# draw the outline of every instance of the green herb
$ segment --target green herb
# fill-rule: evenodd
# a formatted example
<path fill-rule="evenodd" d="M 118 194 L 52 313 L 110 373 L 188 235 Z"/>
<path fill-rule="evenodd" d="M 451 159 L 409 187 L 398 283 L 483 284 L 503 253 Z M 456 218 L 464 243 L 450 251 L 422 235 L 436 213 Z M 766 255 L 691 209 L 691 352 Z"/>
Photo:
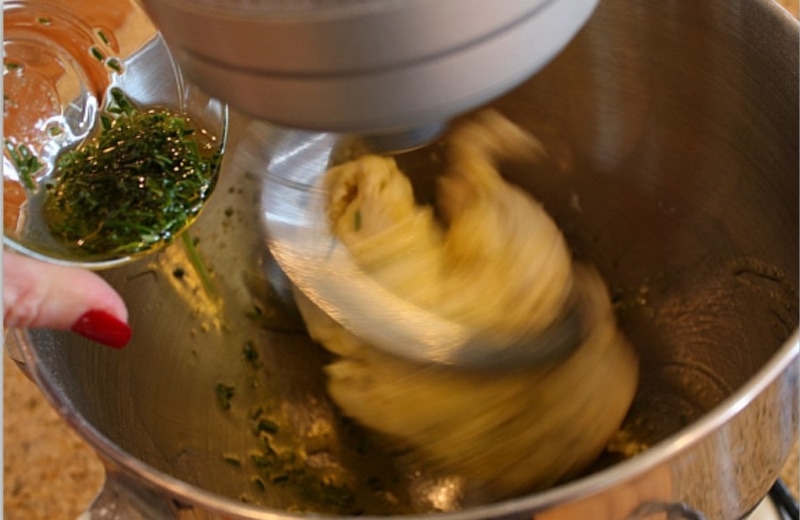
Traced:
<path fill-rule="evenodd" d="M 78 149 L 67 151 L 58 158 L 56 165 L 57 180 L 44 205 L 44 213 L 54 238 L 89 255 L 130 254 L 151 249 L 158 244 L 171 242 L 199 212 L 214 186 L 220 153 L 211 139 L 202 144 L 189 117 L 164 109 L 137 109 L 119 89 L 113 88 L 108 106 L 100 118 L 101 130 L 95 137 Z"/>
<path fill-rule="evenodd" d="M 256 419 L 262 416 L 265 412 L 265 411 L 262 406 L 258 406 L 250 412 L 250 418 L 252 419 Z"/>
<path fill-rule="evenodd" d="M 258 420 L 254 426 L 255 433 L 259 435 L 263 433 L 273 435 L 277 434 L 279 430 L 279 426 L 274 422 L 268 419 L 262 419 L 264 418 Z"/>
<path fill-rule="evenodd" d="M 252 463 L 256 468 L 263 469 L 271 467 L 277 460 L 276 456 L 274 452 L 257 452 L 250 455 L 250 459 Z"/>
<path fill-rule="evenodd" d="M 254 304 L 252 308 L 245 312 L 245 316 L 250 319 L 256 321 L 263 317 L 263 311 L 260 306 Z"/>
<path fill-rule="evenodd" d="M 16 169 L 21 181 L 26 188 L 32 191 L 36 190 L 37 186 L 33 176 L 44 166 L 25 144 L 14 145 L 7 137 L 4 141 L 5 147 Z"/>
<path fill-rule="evenodd" d="M 123 68 L 122 65 L 118 59 L 114 58 L 110 58 L 106 60 L 106 66 L 116 72 L 121 74 L 123 72 Z"/>
<path fill-rule="evenodd" d="M 21 70 L 22 68 L 22 64 L 14 62 L 6 62 L 4 65 L 7 71 L 14 71 Z"/>
<path fill-rule="evenodd" d="M 319 511 L 333 510 L 339 512 L 351 510 L 355 504 L 355 496 L 350 488 L 345 485 L 339 485 L 331 482 L 326 478 L 315 474 L 308 467 L 305 462 L 290 451 L 280 454 L 268 447 L 261 451 L 255 451 L 249 454 L 250 461 L 263 483 L 267 482 L 274 486 L 289 487 L 296 490 L 310 510 Z M 252 483 L 261 489 L 254 479 Z"/>
<path fill-rule="evenodd" d="M 250 479 L 252 480 L 251 481 L 255 486 L 258 490 L 262 492 L 265 491 L 266 487 L 262 479 L 258 477 L 254 477 Z"/>
<path fill-rule="evenodd" d="M 37 22 L 43 25 L 51 25 L 52 21 L 50 18 L 42 16 L 38 16 L 40 17 L 37 17 Z"/>
<path fill-rule="evenodd" d="M 98 49 L 94 46 L 91 46 L 89 50 L 90 54 L 97 60 L 101 62 L 105 61 L 105 57 L 103 53 Z"/>
<path fill-rule="evenodd" d="M 98 29 L 97 31 L 96 29 L 96 34 L 101 41 L 106 45 L 109 45 L 109 40 L 104 31 Z"/>
<path fill-rule="evenodd" d="M 235 388 L 231 386 L 227 385 L 223 383 L 218 383 L 215 388 L 215 392 L 219 406 L 224 410 L 229 410 L 231 406 L 231 401 L 235 394 Z"/>
<path fill-rule="evenodd" d="M 279 430 L 279 424 L 265 416 L 266 412 L 263 408 L 259 407 L 255 412 L 250 414 L 252 432 L 260 441 L 266 451 L 263 456 L 274 456 L 274 451 L 272 447 L 272 441 L 270 437 L 278 434 Z"/>
<path fill-rule="evenodd" d="M 227 463 L 233 466 L 240 467 L 241 467 L 242 464 L 240 458 L 236 455 L 229 454 L 225 454 L 224 456 L 223 454 L 223 460 Z"/>
<path fill-rule="evenodd" d="M 188 233 L 184 233 L 181 238 L 186 253 L 189 260 L 190 264 L 199 278 L 202 286 L 206 295 L 211 301 L 219 301 L 219 294 L 208 269 L 197 249 L 197 242 L 190 237 Z"/>
<path fill-rule="evenodd" d="M 242 356 L 245 361 L 250 367 L 255 369 L 259 368 L 258 359 L 259 359 L 258 352 L 253 341 L 247 341 L 243 347 Z"/>
<path fill-rule="evenodd" d="M 355 231 L 359 231 L 361 229 L 362 225 L 362 216 L 360 210 L 356 210 L 354 214 L 354 229 Z"/>

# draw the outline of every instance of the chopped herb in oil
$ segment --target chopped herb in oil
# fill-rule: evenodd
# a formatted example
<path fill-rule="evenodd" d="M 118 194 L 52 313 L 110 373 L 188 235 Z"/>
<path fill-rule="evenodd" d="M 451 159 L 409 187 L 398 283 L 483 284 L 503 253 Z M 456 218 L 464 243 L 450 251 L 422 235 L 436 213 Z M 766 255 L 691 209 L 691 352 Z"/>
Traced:
<path fill-rule="evenodd" d="M 231 406 L 231 401 L 235 394 L 235 388 L 231 386 L 227 385 L 223 383 L 218 383 L 215 388 L 215 392 L 219 406 L 224 410 L 229 410 Z"/>
<path fill-rule="evenodd" d="M 171 242 L 199 212 L 214 186 L 221 153 L 211 138 L 202 137 L 188 116 L 163 109 L 142 109 L 135 107 L 120 89 L 114 88 L 107 108 L 100 118 L 102 127 L 97 136 L 76 149 L 65 152 L 58 159 L 56 165 L 57 182 L 48 190 L 43 212 L 54 238 L 89 255 L 129 254 L 148 250 L 157 245 Z"/>
<path fill-rule="evenodd" d="M 345 485 L 334 484 L 310 473 L 304 463 L 291 453 L 280 455 L 271 450 L 254 452 L 250 454 L 250 461 L 262 479 L 274 485 L 283 486 L 294 484 L 307 505 L 314 505 L 322 510 L 330 509 L 346 511 L 354 505 L 355 497 L 352 491 Z"/>
<path fill-rule="evenodd" d="M 89 49 L 90 54 L 98 61 L 102 62 L 106 59 L 105 58 L 104 54 L 97 48 L 93 46 Z"/>
<path fill-rule="evenodd" d="M 246 342 L 243 348 L 242 355 L 243 359 L 250 367 L 257 370 L 260 366 L 259 361 L 258 363 L 259 357 L 258 352 L 254 343 L 252 340 Z"/>
<path fill-rule="evenodd" d="M 224 454 L 223 456 L 223 460 L 227 463 L 233 466 L 237 467 L 241 467 L 242 463 L 240 459 L 237 455 L 229 454 Z"/>
<path fill-rule="evenodd" d="M 123 72 L 123 68 L 121 63 L 118 59 L 114 58 L 110 58 L 106 60 L 106 66 L 110 69 L 120 74 Z"/>
<path fill-rule="evenodd" d="M 252 476 L 251 481 L 256 488 L 261 492 L 265 491 L 266 490 L 266 486 L 261 478 L 257 477 L 253 477 Z"/>
<path fill-rule="evenodd" d="M 250 319 L 256 321 L 263 317 L 263 311 L 259 305 L 253 305 L 250 309 L 245 312 L 245 316 Z"/>
<path fill-rule="evenodd" d="M 101 41 L 106 45 L 109 45 L 110 42 L 107 36 L 104 31 L 103 31 L 99 29 L 97 31 L 96 29 L 96 34 Z"/>
<path fill-rule="evenodd" d="M 274 435 L 278 433 L 279 427 L 275 422 L 268 419 L 261 418 L 257 421 L 254 426 L 254 431 L 257 435 L 266 434 Z"/>
<path fill-rule="evenodd" d="M 218 301 L 220 298 L 217 287 L 212 278 L 210 271 L 197 248 L 200 239 L 190 237 L 189 233 L 184 233 L 181 237 L 185 252 L 190 264 L 200 281 L 206 296 L 213 301 Z"/>
<path fill-rule="evenodd" d="M 30 150 L 26 144 L 15 145 L 7 139 L 4 139 L 5 148 L 15 167 L 20 180 L 26 189 L 33 191 L 38 187 L 35 180 L 35 175 L 43 166 L 38 159 Z"/>

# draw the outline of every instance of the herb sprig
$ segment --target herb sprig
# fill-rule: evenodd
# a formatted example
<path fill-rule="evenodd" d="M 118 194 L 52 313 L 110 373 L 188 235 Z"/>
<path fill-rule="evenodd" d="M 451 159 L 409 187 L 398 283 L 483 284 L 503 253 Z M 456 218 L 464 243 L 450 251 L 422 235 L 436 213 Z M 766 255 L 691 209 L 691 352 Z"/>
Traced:
<path fill-rule="evenodd" d="M 35 191 L 37 187 L 35 179 L 35 174 L 44 166 L 30 150 L 26 144 L 15 145 L 5 137 L 4 144 L 6 149 L 16 169 L 21 182 L 28 190 Z"/>
<path fill-rule="evenodd" d="M 104 113 L 100 115 L 101 129 L 97 136 L 77 149 L 63 153 L 56 163 L 57 182 L 49 187 L 44 209 L 52 235 L 64 243 L 76 246 L 88 255 L 133 254 L 173 240 L 199 212 L 214 186 L 221 154 L 218 145 L 204 140 L 188 116 L 165 109 L 141 109 L 135 106 L 119 88 L 110 90 L 110 101 Z"/>

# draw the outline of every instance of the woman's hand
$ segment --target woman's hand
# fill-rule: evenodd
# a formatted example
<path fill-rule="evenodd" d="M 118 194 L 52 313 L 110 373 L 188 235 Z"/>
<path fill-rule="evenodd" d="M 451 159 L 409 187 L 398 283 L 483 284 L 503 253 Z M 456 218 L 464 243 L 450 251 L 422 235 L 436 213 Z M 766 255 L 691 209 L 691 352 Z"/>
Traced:
<path fill-rule="evenodd" d="M 128 311 L 120 295 L 104 280 L 96 274 L 87 270 L 53 265 L 25 257 L 15 253 L 3 252 L 3 298 L 5 327 L 32 328 L 46 328 L 70 330 L 87 338 L 113 348 L 122 348 L 130 341 L 131 329 L 127 323 Z"/>

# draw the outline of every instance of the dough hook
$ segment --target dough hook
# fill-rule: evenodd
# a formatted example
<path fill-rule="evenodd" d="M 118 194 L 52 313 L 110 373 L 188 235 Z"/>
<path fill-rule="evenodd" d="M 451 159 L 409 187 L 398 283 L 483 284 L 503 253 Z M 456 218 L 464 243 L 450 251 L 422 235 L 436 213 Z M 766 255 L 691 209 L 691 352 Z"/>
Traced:
<path fill-rule="evenodd" d="M 484 336 L 467 326 L 445 318 L 405 300 L 383 286 L 361 270 L 344 245 L 331 235 L 326 210 L 326 198 L 320 182 L 340 146 L 343 138 L 337 134 L 279 130 L 262 126 L 265 131 L 251 153 L 259 154 L 267 160 L 267 173 L 261 200 L 269 247 L 277 262 L 300 291 L 332 318 L 356 335 L 378 348 L 397 356 L 419 362 L 473 369 L 506 369 L 553 361 L 569 355 L 579 343 L 582 335 L 580 308 L 572 307 L 552 326 L 540 335 L 499 345 L 497 339 Z"/>

